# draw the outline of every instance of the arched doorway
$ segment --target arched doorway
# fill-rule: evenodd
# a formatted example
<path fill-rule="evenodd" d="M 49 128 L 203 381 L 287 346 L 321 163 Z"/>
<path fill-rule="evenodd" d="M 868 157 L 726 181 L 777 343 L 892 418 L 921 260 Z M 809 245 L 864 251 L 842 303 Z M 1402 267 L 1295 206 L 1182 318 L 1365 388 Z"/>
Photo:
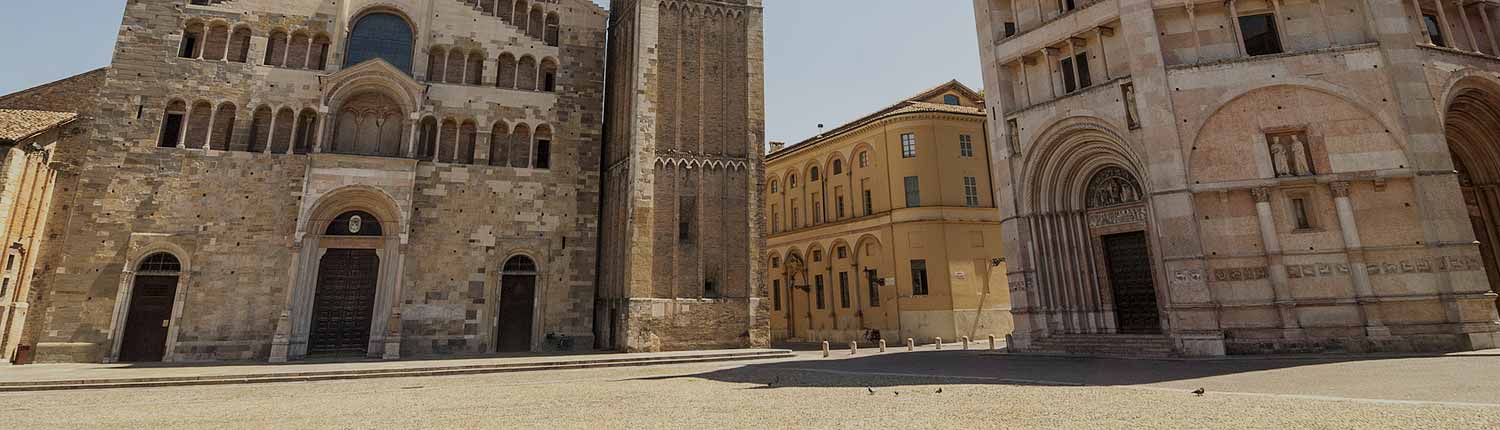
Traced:
<path fill-rule="evenodd" d="M 170 253 L 154 253 L 142 260 L 135 271 L 130 299 L 119 357 L 123 362 L 143 362 L 162 361 L 165 355 L 172 313 L 181 270 L 180 261 Z"/>
<path fill-rule="evenodd" d="M 795 250 L 786 256 L 784 263 L 783 282 L 786 287 L 785 297 L 787 302 L 785 308 L 786 329 L 788 338 L 808 340 L 809 335 L 808 330 L 811 325 L 809 313 L 811 300 L 810 288 L 807 284 L 806 266 L 800 254 Z M 796 305 L 799 291 L 803 298 L 804 306 L 800 308 Z"/>
<path fill-rule="evenodd" d="M 369 353 L 380 263 L 380 258 L 377 252 L 383 232 L 380 221 L 371 214 L 361 211 L 350 211 L 339 215 L 327 225 L 324 234 L 334 247 L 327 249 L 320 260 L 313 302 L 308 347 L 308 353 L 312 355 L 347 355 L 362 356 Z M 368 246 L 356 246 L 371 239 L 373 243 Z"/>
<path fill-rule="evenodd" d="M 535 314 L 535 298 L 538 273 L 536 264 L 531 258 L 524 256 L 515 256 L 508 260 L 501 271 L 498 314 L 497 338 L 496 343 L 498 352 L 526 352 L 532 349 L 533 322 Z"/>
<path fill-rule="evenodd" d="M 1495 244 L 1500 243 L 1500 94 L 1494 84 L 1480 83 L 1476 85 L 1463 85 L 1456 90 L 1444 114 L 1445 135 L 1458 175 L 1458 180 L 1488 277 L 1492 291 L 1500 292 L 1500 263 Z"/>
<path fill-rule="evenodd" d="M 1143 193 L 1139 183 L 1130 172 L 1120 166 L 1105 166 L 1091 176 L 1086 189 L 1085 200 L 1090 235 L 1093 239 L 1095 252 L 1104 267 L 1100 268 L 1113 305 L 1116 332 L 1123 334 L 1161 334 L 1160 312 L 1151 267 L 1150 249 L 1146 231 Z"/>
<path fill-rule="evenodd" d="M 359 19 L 349 32 L 346 59 L 343 67 L 348 68 L 363 62 L 377 58 L 382 59 L 408 75 L 412 75 L 412 68 L 414 47 L 412 26 L 403 18 L 395 14 L 384 12 L 367 13 Z"/>

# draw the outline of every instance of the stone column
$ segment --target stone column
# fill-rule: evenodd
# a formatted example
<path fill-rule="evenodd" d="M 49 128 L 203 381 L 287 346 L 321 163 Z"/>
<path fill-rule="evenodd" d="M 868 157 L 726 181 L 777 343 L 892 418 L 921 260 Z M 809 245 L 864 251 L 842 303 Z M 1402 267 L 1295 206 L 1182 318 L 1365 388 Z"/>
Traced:
<path fill-rule="evenodd" d="M 1030 106 L 1033 104 L 1031 98 L 1030 80 L 1026 71 L 1026 60 L 1024 54 L 1018 62 L 1023 88 L 1025 89 L 1024 93 L 1026 101 L 1026 106 Z M 1015 152 L 1018 148 L 1011 149 Z"/>
<path fill-rule="evenodd" d="M 1040 51 L 1041 61 L 1043 62 L 1047 72 L 1049 88 L 1049 93 L 1052 99 L 1058 98 L 1057 87 L 1053 76 L 1054 72 L 1051 63 L 1052 54 L 1050 53 L 1056 48 L 1046 47 Z"/>
<path fill-rule="evenodd" d="M 212 136 L 215 126 L 215 122 L 218 109 L 213 106 L 210 106 L 210 117 L 207 126 L 208 129 L 205 135 L 205 140 L 203 143 L 203 149 L 206 151 L 211 149 Z"/>
<path fill-rule="evenodd" d="M 220 59 L 224 62 L 230 62 L 229 58 L 229 54 L 230 50 L 229 48 L 232 43 L 234 36 L 234 28 L 230 27 L 226 36 L 225 44 L 222 58 Z M 226 143 L 226 147 L 228 146 Z M 247 60 L 248 63 L 248 57 Z"/>
<path fill-rule="evenodd" d="M 275 141 L 276 123 L 276 119 L 279 114 L 280 106 L 271 108 L 270 120 L 267 129 L 266 144 L 263 153 L 268 155 L 272 153 L 272 148 Z"/>
<path fill-rule="evenodd" d="M 493 135 L 492 134 L 492 129 L 488 130 L 481 130 L 477 132 L 475 146 L 474 164 L 488 164 L 489 156 L 491 151 Z"/>
<path fill-rule="evenodd" d="M 316 153 L 322 153 L 323 151 L 325 137 L 330 133 L 329 118 L 331 117 L 328 106 L 320 106 L 318 114 L 318 132 L 316 141 L 311 152 Z"/>
<path fill-rule="evenodd" d="M 408 126 L 409 134 L 409 139 L 405 154 L 406 158 L 416 158 L 416 147 L 419 134 L 419 130 L 421 122 L 419 113 L 414 112 L 403 122 Z"/>
<path fill-rule="evenodd" d="M 300 112 L 293 112 L 292 125 L 291 134 L 288 147 L 286 150 L 285 154 L 294 154 L 300 135 L 302 130 L 301 117 Z"/>
<path fill-rule="evenodd" d="M 1470 47 L 1473 52 L 1482 53 L 1475 37 L 1465 8 L 1463 4 L 1462 0 L 1455 1 L 1455 5 L 1459 12 L 1465 34 L 1470 44 Z"/>
<path fill-rule="evenodd" d="M 314 35 L 309 37 L 303 63 L 303 69 L 311 70 L 314 69 L 310 59 L 313 55 L 313 49 L 314 41 L 317 35 Z"/>
<path fill-rule="evenodd" d="M 435 129 L 435 135 L 432 159 L 434 163 L 438 162 L 442 150 L 443 142 L 443 135 L 442 131 L 443 125 L 443 121 L 437 121 Z"/>
<path fill-rule="evenodd" d="M 1350 183 L 1341 181 L 1328 184 L 1334 197 L 1339 225 L 1344 241 L 1347 257 L 1350 263 L 1351 277 L 1354 283 L 1356 296 L 1365 319 L 1366 335 L 1373 337 L 1390 336 L 1389 329 L 1383 326 L 1375 300 L 1376 296 L 1371 286 L 1357 226 L 1349 195 Z"/>
<path fill-rule="evenodd" d="M 1420 4 L 1420 0 L 1411 0 L 1416 20 L 1416 26 L 1419 30 L 1422 37 L 1423 42 L 1428 45 L 1434 45 L 1434 42 L 1425 21 Z"/>
<path fill-rule="evenodd" d="M 179 125 L 179 136 L 175 144 L 175 148 L 184 148 L 185 146 L 187 135 L 190 128 L 188 127 L 191 121 L 194 104 L 188 102 L 183 118 L 183 119 Z"/>
<path fill-rule="evenodd" d="M 1074 82 L 1075 84 L 1074 91 L 1081 91 L 1083 88 L 1083 76 L 1081 76 L 1078 66 L 1076 55 L 1076 47 L 1075 40 L 1071 37 L 1064 40 L 1068 50 L 1065 58 L 1069 59 L 1071 69 L 1074 75 Z"/>
<path fill-rule="evenodd" d="M 1107 57 L 1107 51 L 1104 39 L 1107 35 L 1112 36 L 1112 32 L 1106 32 L 1103 27 L 1095 27 L 1095 34 L 1099 44 L 1098 50 L 1102 65 L 1102 70 L 1104 74 L 1104 79 L 1107 83 L 1111 78 L 1109 70 L 1109 65 Z M 1195 30 L 1195 38 L 1198 36 Z"/>
<path fill-rule="evenodd" d="M 1478 7 L 1485 31 L 1489 38 L 1491 51 L 1490 54 L 1500 56 L 1500 43 L 1497 43 L 1497 38 L 1493 30 L 1492 24 L 1487 12 L 1488 6 L 1489 5 L 1481 3 Z"/>
<path fill-rule="evenodd" d="M 1255 203 L 1259 227 L 1266 257 L 1266 270 L 1275 294 L 1275 303 L 1281 318 L 1284 338 L 1295 339 L 1304 337 L 1295 309 L 1296 303 L 1288 284 L 1288 276 L 1270 202 L 1272 190 L 1268 188 L 1253 188 L 1251 193 Z"/>
<path fill-rule="evenodd" d="M 1449 23 L 1443 3 L 1443 0 L 1433 0 L 1437 9 L 1441 30 L 1444 34 L 1445 44 L 1449 45 L 1448 47 L 1456 49 L 1455 38 L 1448 34 L 1449 30 L 1452 28 Z"/>
<path fill-rule="evenodd" d="M 1232 30 L 1232 34 L 1240 57 L 1248 56 L 1238 22 L 1238 10 L 1235 0 L 1226 0 L 1229 9 L 1228 24 Z"/>

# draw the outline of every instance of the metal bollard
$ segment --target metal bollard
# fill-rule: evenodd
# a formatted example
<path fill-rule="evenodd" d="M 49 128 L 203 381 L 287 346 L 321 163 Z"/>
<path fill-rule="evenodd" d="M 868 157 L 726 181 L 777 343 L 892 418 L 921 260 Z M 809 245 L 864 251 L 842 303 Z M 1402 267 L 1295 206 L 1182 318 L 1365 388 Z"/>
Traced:
<path fill-rule="evenodd" d="M 963 350 L 967 350 L 969 349 L 969 345 L 970 339 L 968 336 L 964 336 L 961 338 L 962 342 L 962 348 Z"/>
<path fill-rule="evenodd" d="M 850 355 L 856 355 L 858 351 L 858 345 L 857 341 L 851 341 L 849 345 L 850 347 Z"/>
<path fill-rule="evenodd" d="M 935 340 L 935 346 L 937 350 L 941 350 L 943 346 L 943 342 L 941 337 L 936 337 Z"/>
<path fill-rule="evenodd" d="M 996 350 L 996 337 L 992 334 L 988 336 L 989 344 L 989 350 L 993 351 Z"/>
<path fill-rule="evenodd" d="M 914 350 L 914 339 L 912 338 L 907 338 L 906 341 L 906 346 L 908 351 L 910 352 Z"/>
<path fill-rule="evenodd" d="M 883 353 L 886 352 L 886 342 L 884 339 L 880 339 L 878 345 L 879 343 L 879 351 Z"/>
<path fill-rule="evenodd" d="M 830 346 L 828 341 L 823 341 L 822 344 L 822 348 L 823 358 L 824 356 L 826 358 L 830 356 Z"/>

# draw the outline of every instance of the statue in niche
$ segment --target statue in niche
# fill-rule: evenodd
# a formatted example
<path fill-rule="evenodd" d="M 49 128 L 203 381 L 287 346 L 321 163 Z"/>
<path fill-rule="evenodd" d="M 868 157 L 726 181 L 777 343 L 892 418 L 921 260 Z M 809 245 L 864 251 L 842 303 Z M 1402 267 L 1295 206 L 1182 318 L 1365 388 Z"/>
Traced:
<path fill-rule="evenodd" d="M 1316 174 L 1312 165 L 1307 140 L 1304 132 L 1295 132 L 1293 133 L 1285 133 L 1268 136 L 1268 148 L 1271 156 L 1275 177 L 1286 177 L 1311 176 Z"/>
<path fill-rule="evenodd" d="M 1117 166 L 1112 166 L 1101 170 L 1091 179 L 1087 188 L 1085 204 L 1089 209 L 1110 207 L 1139 202 L 1142 198 L 1142 192 L 1139 184 L 1129 172 Z"/>
<path fill-rule="evenodd" d="M 1135 129 L 1140 128 L 1135 99 L 1133 83 L 1126 83 L 1121 85 L 1122 97 L 1125 107 L 1127 124 L 1130 129 Z"/>

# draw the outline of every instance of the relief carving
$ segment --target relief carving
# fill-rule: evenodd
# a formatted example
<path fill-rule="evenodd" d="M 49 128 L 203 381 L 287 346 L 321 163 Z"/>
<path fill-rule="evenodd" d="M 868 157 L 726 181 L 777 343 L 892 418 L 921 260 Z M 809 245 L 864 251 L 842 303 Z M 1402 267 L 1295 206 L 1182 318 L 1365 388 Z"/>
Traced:
<path fill-rule="evenodd" d="M 1477 257 L 1469 256 L 1444 256 L 1429 258 L 1425 257 L 1384 263 L 1370 263 L 1366 269 L 1369 275 L 1394 275 L 1418 273 L 1479 271 L 1484 270 L 1482 262 Z"/>
<path fill-rule="evenodd" d="M 1267 278 L 1267 271 L 1265 267 L 1246 267 L 1242 268 L 1232 268 L 1214 269 L 1213 274 L 1213 281 L 1220 282 L 1253 281 Z"/>
<path fill-rule="evenodd" d="M 1109 207 L 1138 202 L 1142 200 L 1142 192 L 1139 184 L 1129 172 L 1119 166 L 1111 166 L 1098 171 L 1090 181 L 1086 193 L 1087 198 L 1086 205 L 1089 209 Z"/>
<path fill-rule="evenodd" d="M 1143 206 L 1123 209 L 1093 214 L 1088 215 L 1088 226 L 1091 228 L 1096 228 L 1119 225 L 1138 223 L 1142 223 L 1146 221 L 1146 210 Z"/>

